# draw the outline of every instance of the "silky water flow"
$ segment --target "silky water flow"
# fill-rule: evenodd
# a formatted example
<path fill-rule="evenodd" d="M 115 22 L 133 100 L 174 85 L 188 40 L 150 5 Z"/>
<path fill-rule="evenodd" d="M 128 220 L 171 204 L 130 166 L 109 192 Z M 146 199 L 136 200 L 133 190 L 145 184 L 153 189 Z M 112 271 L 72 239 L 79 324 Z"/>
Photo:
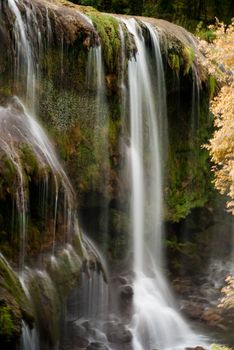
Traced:
<path fill-rule="evenodd" d="M 163 257 L 162 236 L 163 232 L 162 219 L 162 213 L 163 197 L 162 193 L 163 175 L 162 167 L 163 151 L 162 144 L 166 144 L 166 94 L 162 61 L 157 32 L 150 24 L 146 24 L 152 44 L 156 70 L 154 74 L 150 73 L 149 58 L 145 41 L 140 26 L 134 19 L 124 20 L 129 32 L 134 36 L 137 49 L 136 58 L 129 61 L 128 70 L 131 130 L 132 197 L 131 203 L 132 211 L 132 222 L 134 257 L 134 307 L 132 325 L 134 350 L 169 349 L 182 349 L 186 347 L 204 344 L 204 339 L 193 332 L 177 310 L 166 280 L 163 274 Z"/>

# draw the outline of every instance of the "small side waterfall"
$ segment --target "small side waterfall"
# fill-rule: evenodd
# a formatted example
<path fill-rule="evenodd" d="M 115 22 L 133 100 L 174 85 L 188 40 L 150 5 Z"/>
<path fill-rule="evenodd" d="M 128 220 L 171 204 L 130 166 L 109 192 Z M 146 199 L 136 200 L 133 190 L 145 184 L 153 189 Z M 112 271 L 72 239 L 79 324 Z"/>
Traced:
<path fill-rule="evenodd" d="M 22 330 L 21 343 L 20 345 L 21 349 L 26 350 L 40 350 L 38 335 L 35 329 L 31 330 L 23 320 L 22 325 Z"/>
<path fill-rule="evenodd" d="M 164 133 L 162 128 L 166 118 L 165 98 L 165 85 L 164 81 L 162 63 L 157 34 L 153 28 L 147 24 L 156 62 L 156 83 L 154 81 L 150 72 L 145 41 L 140 27 L 134 19 L 125 20 L 126 26 L 135 39 L 138 52 L 135 60 L 130 60 L 128 69 L 130 102 L 131 131 L 132 192 L 132 222 L 134 253 L 134 270 L 135 274 L 134 287 L 134 313 L 132 325 L 132 329 L 134 336 L 134 349 L 139 350 L 156 348 L 163 349 L 180 349 L 200 343 L 201 339 L 194 334 L 177 311 L 170 291 L 162 272 L 163 262 L 162 249 L 162 168 L 163 150 L 161 144 L 160 133 Z"/>
<path fill-rule="evenodd" d="M 108 138 L 109 126 L 108 111 L 108 107 L 106 95 L 105 78 L 102 50 L 101 45 L 90 48 L 88 56 L 87 75 L 87 87 L 90 94 L 95 94 L 95 104 L 93 112 L 95 119 L 93 139 L 93 146 L 95 154 L 95 160 L 103 172 L 103 187 L 105 190 L 105 196 L 104 200 L 100 199 L 100 206 L 102 209 L 102 220 L 99 224 L 99 230 L 102 236 L 102 240 L 107 246 L 108 242 L 108 186 L 109 178 L 108 176 L 109 172 L 108 170 L 110 166 L 109 161 Z"/>
<path fill-rule="evenodd" d="M 59 191 L 64 200 L 64 208 L 66 208 L 64 215 L 64 223 L 66 227 L 66 234 L 68 238 L 70 234 L 72 215 L 74 216 L 74 193 L 69 181 L 56 156 L 52 146 L 47 136 L 40 125 L 31 115 L 27 113 L 21 102 L 15 97 L 10 101 L 6 107 L 0 107 L 0 117 L 1 131 L 0 148 L 13 164 L 18 178 L 17 182 L 16 201 L 16 206 L 19 213 L 21 242 L 20 257 L 20 264 L 23 268 L 25 259 L 27 240 L 27 224 L 28 206 L 27 183 L 24 172 L 22 161 L 22 153 L 26 150 L 22 149 L 23 145 L 33 154 L 41 168 L 41 175 L 44 180 L 44 187 L 41 192 L 45 192 L 48 187 L 48 178 L 51 171 L 55 186 L 54 208 L 53 211 L 54 220 L 53 229 L 53 254 L 55 250 L 56 228 L 56 223 L 58 212 L 58 201 Z M 47 197 L 45 193 L 42 193 L 42 207 L 47 205 Z"/>
<path fill-rule="evenodd" d="M 107 285 L 104 281 L 99 252 L 92 245 L 80 232 L 78 223 L 75 193 L 67 176 L 46 133 L 35 117 L 38 102 L 37 85 L 40 80 L 40 56 L 45 48 L 50 45 L 52 30 L 48 9 L 44 6 L 46 17 L 45 26 L 47 35 L 43 39 L 38 20 L 41 14 L 31 1 L 23 0 L 9 0 L 5 5 L 14 18 L 13 37 L 15 57 L 13 79 L 14 90 L 20 97 L 9 97 L 0 108 L 0 156 L 6 157 L 16 178 L 15 183 L 16 187 L 11 199 L 13 203 L 12 226 L 19 229 L 19 255 L 20 259 L 19 268 L 19 275 L 15 275 L 13 271 L 2 256 L 4 263 L 17 281 L 21 283 L 20 290 L 24 291 L 27 301 L 30 306 L 35 323 L 33 330 L 23 320 L 20 350 L 58 349 L 60 338 L 60 331 L 61 323 L 68 322 L 66 316 L 66 295 L 76 286 L 78 276 L 81 275 L 82 292 L 86 293 L 88 287 L 89 299 L 89 311 L 83 313 L 82 317 L 95 317 L 106 310 L 106 305 L 99 302 L 108 302 L 108 295 Z M 33 213 L 32 207 L 37 206 L 35 194 L 30 192 L 30 186 L 35 186 L 34 190 L 39 192 L 38 197 L 39 208 L 35 209 L 42 222 L 40 229 L 45 231 L 49 237 L 48 247 L 38 259 L 37 269 L 34 262 L 30 262 L 31 268 L 25 267 L 28 262 L 28 235 Z M 35 170 L 30 175 L 30 170 L 24 170 L 30 159 L 35 166 Z M 83 262 L 90 264 L 87 272 L 86 279 L 81 271 Z M 61 77 L 63 74 L 63 37 L 61 43 Z M 97 77 L 99 85 L 95 87 L 98 92 L 103 75 Z M 97 299 L 93 299 L 97 290 L 102 294 Z M 98 94 L 97 109 L 102 102 Z M 95 300 L 99 304 L 96 310 Z M 39 232 L 40 239 L 44 232 Z M 102 64 L 101 57 L 97 63 Z M 100 68 L 97 64 L 97 75 Z M 83 300 L 87 296 L 82 294 Z M 95 264 L 100 265 L 98 270 Z M 22 83 L 22 88 L 17 89 Z M 36 180 L 33 184 L 35 175 Z"/>

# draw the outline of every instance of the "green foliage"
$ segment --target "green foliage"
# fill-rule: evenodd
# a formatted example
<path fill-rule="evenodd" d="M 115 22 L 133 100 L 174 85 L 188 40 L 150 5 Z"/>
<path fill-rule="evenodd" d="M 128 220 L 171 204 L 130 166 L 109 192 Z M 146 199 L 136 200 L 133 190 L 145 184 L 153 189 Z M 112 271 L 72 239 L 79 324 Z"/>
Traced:
<path fill-rule="evenodd" d="M 215 31 L 208 28 L 204 25 L 203 21 L 200 21 L 197 25 L 195 32 L 195 33 L 199 38 L 208 42 L 211 43 L 215 40 L 216 36 Z"/>
<path fill-rule="evenodd" d="M 130 14 L 131 12 L 131 8 L 132 6 L 130 1 L 128 0 L 112 0 L 112 11 L 116 13 Z"/>
<path fill-rule="evenodd" d="M 231 350 L 233 349 L 229 347 L 224 345 L 216 344 L 212 344 L 211 346 L 211 350 Z"/>
<path fill-rule="evenodd" d="M 166 241 L 166 247 L 169 260 L 170 270 L 175 274 L 179 274 L 183 272 L 182 270 L 186 268 L 186 273 L 189 273 L 190 275 L 197 274 L 202 268 L 202 260 L 199 254 L 198 246 L 196 242 L 187 241 L 185 242 L 178 241 L 177 237 L 173 236 L 170 240 L 168 238 Z"/>
<path fill-rule="evenodd" d="M 216 80 L 215 76 L 211 75 L 209 77 L 209 87 L 210 99 L 212 100 L 215 94 L 216 88 Z"/>
<path fill-rule="evenodd" d="M 209 197 L 212 193 L 212 188 L 211 184 L 208 192 L 207 187 L 210 180 L 208 176 L 209 172 L 209 166 L 208 162 L 209 156 L 207 150 L 201 150 L 199 142 L 196 146 L 192 147 L 184 141 L 183 149 L 179 144 L 179 147 L 170 151 L 168 159 L 169 175 L 169 184 L 166 190 L 166 202 L 168 210 L 166 218 L 178 223 L 182 218 L 186 217 L 192 208 L 201 207 L 205 205 Z"/>
<path fill-rule="evenodd" d="M 81 5 L 90 6 L 100 9 L 102 1 L 100 0 L 79 0 L 81 1 L 77 1 L 75 2 Z"/>
<path fill-rule="evenodd" d="M 12 338 L 14 334 L 14 323 L 12 317 L 11 311 L 9 307 L 7 306 L 0 306 L 0 338 L 2 337 L 8 341 L 12 340 Z"/>
<path fill-rule="evenodd" d="M 190 212 L 192 208 L 201 207 L 205 205 L 214 194 L 214 189 L 211 183 L 212 177 L 209 165 L 209 155 L 207 151 L 201 148 L 201 146 L 211 133 L 213 120 L 208 109 L 208 92 L 203 91 L 200 97 L 200 104 L 194 116 L 191 110 L 190 116 L 188 111 L 192 108 L 191 99 L 191 95 L 188 91 L 186 85 L 190 78 L 191 71 L 188 75 L 180 74 L 181 84 L 184 101 L 181 105 L 177 106 L 172 97 L 168 111 L 170 128 L 169 131 L 169 147 L 168 158 L 166 167 L 167 175 L 167 179 L 165 191 L 166 215 L 166 219 L 174 222 L 178 222 Z M 174 97 L 178 102 L 178 94 Z"/>

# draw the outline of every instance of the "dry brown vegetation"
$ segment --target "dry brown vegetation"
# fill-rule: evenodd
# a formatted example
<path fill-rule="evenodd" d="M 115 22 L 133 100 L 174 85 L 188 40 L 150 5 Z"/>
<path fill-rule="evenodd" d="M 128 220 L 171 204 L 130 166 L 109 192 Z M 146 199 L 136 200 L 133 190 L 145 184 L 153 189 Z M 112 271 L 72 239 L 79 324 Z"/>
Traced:
<path fill-rule="evenodd" d="M 213 43 L 206 46 L 206 55 L 210 63 L 209 66 L 210 73 L 214 75 L 219 82 L 223 85 L 218 95 L 212 100 L 210 109 L 214 115 L 214 122 L 216 129 L 207 147 L 210 153 L 213 164 L 214 162 L 213 170 L 215 173 L 215 178 L 214 182 L 215 186 L 222 194 L 226 194 L 230 199 L 227 203 L 228 210 L 234 214 L 234 78 L 234 22 L 228 27 L 225 26 L 217 21 L 215 29 L 216 38 Z"/>

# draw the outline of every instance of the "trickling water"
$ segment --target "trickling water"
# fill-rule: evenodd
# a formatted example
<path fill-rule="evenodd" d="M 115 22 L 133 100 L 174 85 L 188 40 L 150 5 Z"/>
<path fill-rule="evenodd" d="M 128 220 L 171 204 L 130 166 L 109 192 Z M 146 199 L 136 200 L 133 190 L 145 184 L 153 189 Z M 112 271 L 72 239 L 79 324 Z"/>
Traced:
<path fill-rule="evenodd" d="M 107 283 L 103 280 L 103 276 L 101 272 L 94 266 L 90 268 L 87 265 L 87 271 L 82 272 L 80 278 L 80 282 L 77 288 L 75 289 L 70 297 L 68 308 L 69 312 L 69 317 L 73 319 L 87 319 L 91 321 L 96 325 L 100 322 L 102 322 L 107 319 L 108 311 L 108 288 Z"/>
<path fill-rule="evenodd" d="M 54 201 L 53 239 L 52 252 L 55 253 L 55 245 L 58 210 L 59 191 L 63 188 L 64 206 L 67 210 L 64 216 L 64 221 L 69 231 L 65 233 L 69 235 L 71 230 L 72 208 L 74 205 L 74 193 L 69 181 L 64 171 L 58 161 L 54 151 L 43 129 L 32 115 L 27 112 L 21 101 L 16 98 L 5 107 L 1 107 L 1 123 L 2 127 L 1 138 L 1 148 L 11 160 L 16 168 L 18 177 L 17 205 L 20 219 L 21 243 L 20 263 L 21 267 L 24 265 L 24 259 L 26 247 L 27 235 L 27 220 L 28 202 L 24 177 L 23 170 L 18 149 L 21 142 L 25 143 L 31 148 L 43 170 L 43 184 L 41 197 L 45 215 L 45 220 L 47 215 L 48 183 L 48 167 L 52 174 L 55 188 Z M 42 16 L 39 10 L 36 9 L 33 3 L 27 1 L 9 0 L 8 5 L 15 18 L 13 31 L 15 48 L 17 58 L 14 65 L 15 71 L 14 76 L 17 84 L 23 79 L 25 79 L 25 91 L 20 91 L 20 93 L 30 111 L 35 111 L 37 102 L 36 95 L 36 81 L 40 79 L 39 63 L 45 42 L 47 46 L 51 43 L 52 32 L 48 9 L 45 7 L 46 17 L 46 40 L 42 42 L 42 35 L 38 21 L 37 16 Z M 25 10 L 23 15 L 21 8 Z"/>
<path fill-rule="evenodd" d="M 165 98 L 165 86 L 161 56 L 157 34 L 151 26 L 147 25 L 153 46 L 157 69 L 156 82 L 151 79 L 145 41 L 140 27 L 134 19 L 124 21 L 129 31 L 134 36 L 138 52 L 135 60 L 130 60 L 128 69 L 130 102 L 131 134 L 132 190 L 132 223 L 134 250 L 134 270 L 135 274 L 134 289 L 134 313 L 132 327 L 134 338 L 134 349 L 143 350 L 156 348 L 163 349 L 173 349 L 196 345 L 201 341 L 189 328 L 175 308 L 172 296 L 161 271 L 162 265 L 162 177 L 161 159 L 163 158 L 161 145 L 160 130 L 165 123 L 166 115 Z M 156 93 L 152 93 L 156 84 Z"/>
<path fill-rule="evenodd" d="M 100 221 L 98 229 L 102 237 L 102 242 L 105 242 L 106 247 L 108 244 L 108 223 L 109 219 L 108 206 L 108 198 L 109 176 L 110 171 L 109 150 L 108 140 L 109 134 L 109 113 L 107 100 L 105 76 L 104 65 L 101 45 L 90 48 L 88 57 L 87 74 L 86 78 L 87 80 L 87 87 L 90 94 L 95 96 L 95 106 L 92 112 L 94 117 L 94 124 L 93 145 L 96 163 L 97 165 L 103 173 L 103 180 L 102 178 L 103 186 L 104 198 L 100 200 L 99 204 L 102 211 L 102 217 Z"/>
<path fill-rule="evenodd" d="M 25 8 L 27 20 L 25 22 L 23 19 L 21 13 L 19 9 L 19 0 L 8 0 L 9 6 L 12 12 L 15 16 L 14 30 L 14 34 L 16 54 L 17 59 L 15 63 L 14 67 L 16 71 L 15 76 L 17 83 L 22 77 L 22 72 L 27 77 L 25 78 L 26 84 L 26 100 L 29 106 L 34 108 L 35 98 L 35 85 L 36 73 L 35 60 L 29 39 L 26 31 L 32 32 L 33 28 L 32 26 L 28 26 L 28 20 L 32 13 L 30 8 L 26 7 Z M 32 22 L 37 26 L 37 20 L 35 24 L 35 16 Z M 24 7 L 24 3 L 21 2 L 20 5 Z M 39 36 L 39 29 L 37 32 Z"/>
<path fill-rule="evenodd" d="M 16 207 L 13 199 L 13 208 L 17 208 L 20 221 L 20 278 L 22 286 L 34 310 L 36 327 L 32 332 L 24 322 L 22 326 L 21 350 L 37 350 L 42 349 L 44 345 L 57 349 L 60 318 L 59 291 L 64 287 L 56 284 L 56 278 L 62 274 L 67 274 L 70 280 L 79 275 L 82 264 L 82 260 L 71 245 L 66 245 L 64 249 L 55 254 L 58 217 L 64 209 L 62 226 L 65 225 L 64 242 L 71 241 L 71 233 L 74 238 L 74 243 L 81 257 L 89 261 L 91 255 L 95 265 L 100 257 L 91 243 L 80 235 L 75 205 L 75 197 L 73 189 L 65 173 L 45 132 L 33 115 L 36 108 L 36 84 L 40 79 L 39 63 L 43 48 L 49 46 L 52 36 L 52 32 L 49 13 L 45 7 L 46 23 L 46 38 L 42 42 L 42 35 L 37 17 L 41 16 L 40 10 L 35 8 L 33 3 L 26 0 L 9 0 L 8 5 L 13 15 L 14 21 L 14 29 L 13 34 L 16 54 L 15 71 L 14 78 L 16 91 L 22 82 L 20 95 L 31 112 L 28 113 L 23 103 L 16 97 L 9 100 L 6 106 L 0 108 L 0 149 L 10 160 L 14 166 L 17 178 L 16 201 Z M 44 257 L 46 263 L 38 270 L 25 268 L 25 259 L 27 248 L 27 222 L 30 206 L 28 195 L 28 185 L 22 160 L 22 144 L 28 147 L 36 159 L 40 173 L 40 187 L 39 202 L 42 208 L 42 215 L 45 227 L 47 223 L 49 200 L 53 199 L 52 258 Z M 85 279 L 83 274 L 82 283 L 84 288 L 88 287 L 88 312 L 84 311 L 84 316 L 94 319 L 107 314 L 108 294 L 107 285 L 103 278 L 103 272 L 90 267 L 86 273 L 90 276 Z M 102 64 L 101 46 L 90 50 L 90 55 L 93 60 L 96 71 L 95 90 L 98 91 L 96 107 L 97 125 L 100 121 L 104 124 L 106 120 L 102 120 L 104 104 L 105 86 Z M 64 54 L 64 41 L 62 36 L 60 53 L 61 71 L 61 77 L 63 76 Z M 13 215 L 13 229 L 15 225 L 15 209 Z M 53 187 L 50 191 L 51 177 L 53 181 Z M 46 333 L 50 339 L 43 339 Z M 48 272 L 44 266 L 47 265 Z"/>
<path fill-rule="evenodd" d="M 26 144 L 31 150 L 36 158 L 44 176 L 44 206 L 46 206 L 46 200 L 48 189 L 48 167 L 53 175 L 55 186 L 55 198 L 54 213 L 53 252 L 54 250 L 58 198 L 59 186 L 61 186 L 66 196 L 67 205 L 70 213 L 74 204 L 74 193 L 69 181 L 56 156 L 52 146 L 46 134 L 36 120 L 29 114 L 25 110 L 21 102 L 15 96 L 6 107 L 0 107 L 0 123 L 1 127 L 0 140 L 0 148 L 12 162 L 16 171 L 18 179 L 17 198 L 16 203 L 20 218 L 21 246 L 21 268 L 24 264 L 26 249 L 26 243 L 28 203 L 28 199 L 26 191 L 26 184 L 24 174 L 23 165 L 21 159 L 21 149 L 20 144 Z M 66 228 L 71 226 L 70 221 L 70 214 L 68 215 Z M 72 232 L 67 232 L 68 236 Z"/>
<path fill-rule="evenodd" d="M 135 20 L 123 20 L 130 33 L 134 36 L 138 52 L 136 59 L 129 62 L 128 79 L 128 92 L 126 88 L 124 70 L 126 49 L 125 36 L 121 23 L 119 29 L 121 44 L 120 65 L 122 69 L 118 80 L 122 94 L 122 107 L 121 114 L 123 119 L 126 111 L 127 92 L 129 95 L 131 132 L 130 153 L 132 169 L 132 222 L 134 249 L 134 270 L 135 274 L 134 289 L 134 313 L 132 327 L 134 338 L 134 349 L 141 350 L 181 348 L 198 345 L 200 340 L 189 328 L 175 309 L 173 299 L 161 270 L 163 266 L 162 227 L 162 173 L 162 158 L 166 158 L 167 136 L 166 129 L 166 94 L 163 67 L 158 36 L 154 28 L 145 22 L 141 24 L 147 28 L 152 48 L 151 57 L 140 27 Z M 53 199 L 53 244 L 50 270 L 51 276 L 45 271 L 28 270 L 23 283 L 27 294 L 30 295 L 27 280 L 35 282 L 53 305 L 58 293 L 55 287 L 53 278 L 63 265 L 74 275 L 80 267 L 81 261 L 70 245 L 65 246 L 59 257 L 54 256 L 56 245 L 56 233 L 59 204 L 62 197 L 66 230 L 66 234 L 73 232 L 79 234 L 76 214 L 74 212 L 74 195 L 73 190 L 62 168 L 46 135 L 36 120 L 26 110 L 19 100 L 0 108 L 0 122 L 1 130 L 0 147 L 15 166 L 18 178 L 17 199 L 16 204 L 20 213 L 21 237 L 21 265 L 24 266 L 27 236 L 27 218 L 28 202 L 22 164 L 17 148 L 23 139 L 32 149 L 43 171 L 41 199 L 44 216 L 46 222 L 49 186 L 49 177 L 52 172 L 55 189 Z M 38 22 L 34 6 L 27 6 L 31 2 L 18 0 L 8 0 L 9 6 L 15 17 L 14 28 L 14 35 L 17 57 L 15 79 L 19 81 L 22 76 L 26 76 L 26 92 L 24 98 L 31 111 L 35 109 L 35 100 L 36 81 L 40 75 L 38 62 L 42 48 L 41 31 L 37 30 Z M 80 284 L 75 290 L 68 303 L 68 317 L 79 324 L 88 318 L 94 326 L 99 328 L 99 338 L 105 345 L 108 341 L 97 323 L 105 321 L 108 307 L 108 289 L 94 257 L 94 266 L 87 265 L 86 270 L 81 275 Z M 107 107 L 104 70 L 101 45 L 89 50 L 87 82 L 88 87 L 95 96 L 95 116 L 96 120 L 94 140 L 98 161 L 102 163 L 105 174 L 109 174 L 108 131 Z M 22 350 L 38 350 L 36 335 L 23 324 Z M 64 37 L 62 36 L 60 49 L 61 77 L 63 77 L 65 60 Z M 48 9 L 46 9 L 47 48 L 50 43 L 52 32 Z M 104 218 L 103 229 L 107 243 L 108 205 L 101 210 Z M 83 255 L 87 251 L 95 252 L 95 249 L 87 239 Z M 104 174 L 104 188 L 108 189 L 109 179 Z M 18 4 L 25 7 L 25 15 L 21 14 Z M 30 40 L 36 32 L 37 46 Z M 193 95 L 196 95 L 197 79 L 193 86 Z M 96 335 L 88 340 L 92 341 L 98 339 Z M 195 110 L 195 98 L 191 109 Z M 43 329 L 43 321 L 38 321 Z M 48 319 L 53 316 L 48 314 Z"/>
<path fill-rule="evenodd" d="M 127 99 L 125 79 L 125 65 L 126 45 L 124 32 L 122 27 L 122 23 L 120 23 L 119 26 L 119 32 L 121 44 L 120 61 L 120 72 L 119 83 L 121 90 L 121 114 L 123 119 L 125 119 L 125 118 Z"/>
<path fill-rule="evenodd" d="M 103 117 L 105 116 L 104 111 L 105 87 L 105 83 L 103 63 L 102 54 L 102 47 L 100 46 L 90 47 L 89 53 L 87 71 L 87 84 L 89 89 L 93 88 L 96 94 L 96 128 L 100 127 L 103 123 Z"/>
<path fill-rule="evenodd" d="M 34 329 L 31 330 L 23 320 L 22 325 L 22 331 L 21 340 L 20 349 L 25 350 L 40 350 L 40 348 L 38 336 L 37 331 Z"/>

